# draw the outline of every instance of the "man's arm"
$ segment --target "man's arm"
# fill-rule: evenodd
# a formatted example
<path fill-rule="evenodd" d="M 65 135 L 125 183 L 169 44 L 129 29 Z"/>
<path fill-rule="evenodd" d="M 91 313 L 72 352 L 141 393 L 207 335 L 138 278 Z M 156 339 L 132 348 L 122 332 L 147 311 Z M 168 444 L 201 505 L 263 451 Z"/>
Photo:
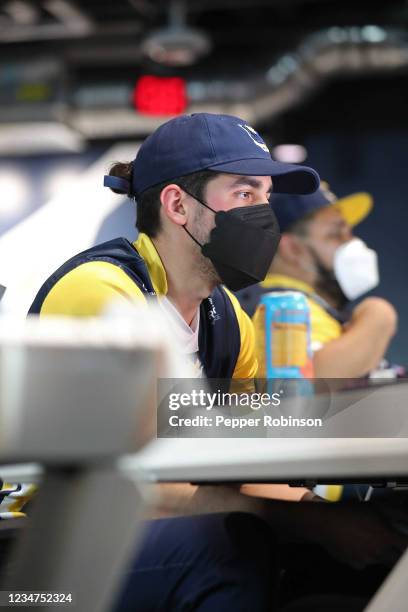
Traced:
<path fill-rule="evenodd" d="M 299 541 L 310 542 L 321 545 L 334 557 L 357 568 L 362 568 L 370 564 L 394 562 L 407 547 L 408 537 L 395 532 L 383 519 L 382 514 L 370 503 L 316 503 L 281 501 L 251 497 L 241 493 L 238 486 L 201 486 L 196 488 L 194 492 L 190 485 L 181 485 L 176 495 L 180 496 L 178 504 L 179 514 L 198 514 L 224 512 L 246 512 L 255 514 L 266 521 L 280 539 L 288 541 Z"/>
<path fill-rule="evenodd" d="M 372 370 L 376 368 L 386 352 L 390 341 L 396 332 L 397 324 L 397 315 L 393 306 L 383 298 L 370 297 L 361 302 L 354 310 L 350 322 L 345 326 L 344 333 L 337 339 L 330 341 L 314 354 L 314 369 L 316 378 L 356 378 L 366 375 Z"/>

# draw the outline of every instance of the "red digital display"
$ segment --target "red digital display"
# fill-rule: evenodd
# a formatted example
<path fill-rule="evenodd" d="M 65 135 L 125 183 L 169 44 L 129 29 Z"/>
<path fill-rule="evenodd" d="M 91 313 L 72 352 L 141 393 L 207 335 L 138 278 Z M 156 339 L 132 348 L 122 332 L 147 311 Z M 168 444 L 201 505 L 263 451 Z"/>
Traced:
<path fill-rule="evenodd" d="M 161 77 L 146 75 L 140 78 L 137 82 L 133 92 L 133 103 L 135 108 L 138 112 L 153 115 L 176 115 L 185 112 L 187 105 L 186 83 L 181 77 Z"/>

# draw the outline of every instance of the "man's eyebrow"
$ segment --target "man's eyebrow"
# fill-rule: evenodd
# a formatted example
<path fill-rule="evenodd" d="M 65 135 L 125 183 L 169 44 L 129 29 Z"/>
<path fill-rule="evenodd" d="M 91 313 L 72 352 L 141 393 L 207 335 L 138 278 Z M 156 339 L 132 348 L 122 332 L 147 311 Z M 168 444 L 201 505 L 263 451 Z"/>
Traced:
<path fill-rule="evenodd" d="M 248 185 L 254 188 L 261 189 L 263 185 L 261 181 L 252 177 L 248 176 L 240 176 L 232 182 L 230 186 L 232 188 L 236 187 L 237 186 Z M 272 189 L 272 182 L 268 188 L 268 192 L 273 190 Z"/>

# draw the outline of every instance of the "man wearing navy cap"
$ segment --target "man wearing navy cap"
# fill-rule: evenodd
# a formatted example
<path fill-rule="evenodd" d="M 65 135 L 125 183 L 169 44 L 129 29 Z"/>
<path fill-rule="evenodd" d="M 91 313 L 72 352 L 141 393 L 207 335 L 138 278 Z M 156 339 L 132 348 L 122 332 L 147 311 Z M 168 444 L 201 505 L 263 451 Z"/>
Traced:
<path fill-rule="evenodd" d="M 279 228 L 268 202 L 271 192 L 312 193 L 320 185 L 317 173 L 309 168 L 279 163 L 272 160 L 266 144 L 253 128 L 237 117 L 202 113 L 177 117 L 162 125 L 144 141 L 133 162 L 115 164 L 104 181 L 105 186 L 136 200 L 139 238 L 132 244 L 122 237 L 97 246 L 75 256 L 58 269 L 43 285 L 30 308 L 30 313 L 81 316 L 99 315 L 112 300 L 144 301 L 157 298 L 198 369 L 211 378 L 253 378 L 257 369 L 251 323 L 230 291 L 251 285 L 264 279 L 279 242 Z"/>
<path fill-rule="evenodd" d="M 94 247 L 75 256 L 58 269 L 42 286 L 29 310 L 31 314 L 50 315 L 93 316 L 101 314 L 112 301 L 136 302 L 158 300 L 178 333 L 186 349 L 206 376 L 213 378 L 252 378 L 257 370 L 252 323 L 231 292 L 261 281 L 265 278 L 279 242 L 279 228 L 269 202 L 270 192 L 306 194 L 315 192 L 319 184 L 319 177 L 313 169 L 273 162 L 265 143 L 253 128 L 237 117 L 202 113 L 178 117 L 164 124 L 144 141 L 133 162 L 115 164 L 105 179 L 105 186 L 137 200 L 137 226 L 140 237 L 132 244 L 122 237 Z M 279 531 L 323 541 L 323 532 L 316 526 L 337 524 L 340 514 L 324 504 L 306 504 L 308 511 L 302 509 L 299 504 L 252 499 L 232 487 L 199 488 L 190 503 L 190 492 L 182 485 L 163 499 L 169 510 L 181 514 L 209 512 L 213 514 L 158 520 L 151 524 L 140 553 L 131 572 L 118 609 L 145 612 L 156 610 L 267 610 L 270 602 L 272 558 L 274 551 L 271 532 L 255 514 L 262 516 Z M 402 543 L 375 517 L 364 511 L 364 521 L 378 537 L 378 544 L 370 552 L 351 527 L 354 548 L 345 552 L 363 563 Z M 344 536 L 328 528 L 324 545 L 331 550 L 344 547 Z"/>
<path fill-rule="evenodd" d="M 362 241 L 353 236 L 353 228 L 369 214 L 372 208 L 372 197 L 365 193 L 357 193 L 338 200 L 323 182 L 320 189 L 313 194 L 304 196 L 292 195 L 272 195 L 271 204 L 279 222 L 282 236 L 278 250 L 267 276 L 257 288 L 240 291 L 241 303 L 248 312 L 253 313 L 261 294 L 268 291 L 291 290 L 300 291 L 306 295 L 310 308 L 312 349 L 314 353 L 314 367 L 316 376 L 323 378 L 356 378 L 366 375 L 378 366 L 396 329 L 397 316 L 393 306 L 382 298 L 370 297 L 363 300 L 350 312 L 346 313 L 345 308 L 351 300 L 355 300 L 377 286 L 379 279 L 377 254 Z"/>

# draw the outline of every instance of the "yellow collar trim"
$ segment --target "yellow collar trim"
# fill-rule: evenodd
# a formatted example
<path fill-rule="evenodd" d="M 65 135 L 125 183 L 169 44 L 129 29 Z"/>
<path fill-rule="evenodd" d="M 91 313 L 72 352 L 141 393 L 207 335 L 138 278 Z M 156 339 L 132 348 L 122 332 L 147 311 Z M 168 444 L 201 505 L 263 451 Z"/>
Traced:
<path fill-rule="evenodd" d="M 316 293 L 312 286 L 296 278 L 281 274 L 268 274 L 265 279 L 265 280 L 260 283 L 262 288 L 282 287 L 302 291 L 311 294 Z"/>
<path fill-rule="evenodd" d="M 157 251 L 151 239 L 145 233 L 140 233 L 138 239 L 132 244 L 136 249 L 145 262 L 155 291 L 157 295 L 166 295 L 168 290 L 166 274 L 163 264 Z"/>

